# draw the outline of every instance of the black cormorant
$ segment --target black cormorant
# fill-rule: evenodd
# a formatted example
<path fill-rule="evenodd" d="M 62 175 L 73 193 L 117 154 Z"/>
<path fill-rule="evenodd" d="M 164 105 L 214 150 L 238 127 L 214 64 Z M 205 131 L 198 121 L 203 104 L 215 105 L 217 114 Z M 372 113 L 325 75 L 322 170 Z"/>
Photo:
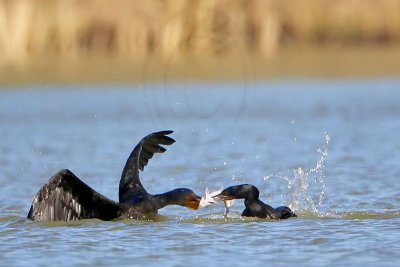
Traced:
<path fill-rule="evenodd" d="M 158 210 L 168 205 L 179 205 L 194 210 L 198 209 L 201 198 L 191 190 L 186 188 L 179 188 L 163 194 L 152 195 L 145 190 L 139 179 L 139 170 L 143 171 L 149 160 L 153 157 L 154 153 L 162 153 L 167 150 L 160 145 L 169 145 L 174 144 L 175 140 L 167 136 L 174 131 L 162 131 L 153 133 L 143 138 L 131 153 L 123 170 L 119 186 L 119 203 L 111 200 L 97 192 L 82 181 L 70 171 L 66 169 L 60 171 L 50 178 L 49 182 L 42 187 L 34 198 L 30 209 L 27 218 L 36 221 L 66 221 L 96 218 L 102 220 L 108 220 L 130 218 L 138 219 L 143 218 L 147 215 L 156 214 Z"/>
<path fill-rule="evenodd" d="M 286 219 L 292 217 L 297 217 L 297 215 L 289 208 L 285 206 L 274 208 L 262 202 L 259 198 L 259 190 L 253 185 L 247 184 L 238 185 L 229 187 L 225 189 L 218 195 L 213 198 L 226 201 L 228 200 L 239 199 L 244 199 L 245 209 L 242 213 L 242 216 L 251 217 L 265 218 L 270 219 Z"/>

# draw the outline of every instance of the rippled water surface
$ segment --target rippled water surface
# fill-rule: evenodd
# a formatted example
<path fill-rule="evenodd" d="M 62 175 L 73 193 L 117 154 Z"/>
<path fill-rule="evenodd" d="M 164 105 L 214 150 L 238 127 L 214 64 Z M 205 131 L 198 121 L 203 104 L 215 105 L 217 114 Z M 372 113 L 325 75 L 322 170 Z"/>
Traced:
<path fill-rule="evenodd" d="M 400 134 L 400 81 L 387 79 L 359 81 L 296 81 L 250 84 L 169 84 L 165 85 L 84 87 L 79 86 L 2 89 L 0 95 L 0 265 L 8 266 L 47 265 L 68 266 L 152 265 L 201 266 L 257 266 L 294 264 L 298 266 L 395 266 L 400 257 Z M 273 206 L 288 205 L 298 214 L 298 218 L 280 221 L 242 218 L 243 202 L 236 201 L 228 217 L 224 218 L 221 204 L 193 212 L 180 207 L 166 207 L 154 221 L 126 221 L 106 222 L 91 220 L 69 223 L 36 223 L 25 220 L 33 197 L 42 185 L 59 169 L 67 168 L 107 197 L 117 200 L 119 178 L 127 156 L 140 139 L 151 132 L 166 129 L 175 130 L 173 136 L 177 141 L 165 154 L 154 157 L 141 175 L 144 186 L 152 193 L 164 192 L 176 187 L 189 187 L 201 195 L 205 188 L 215 189 L 241 183 L 252 183 L 260 189 L 262 199 Z"/>

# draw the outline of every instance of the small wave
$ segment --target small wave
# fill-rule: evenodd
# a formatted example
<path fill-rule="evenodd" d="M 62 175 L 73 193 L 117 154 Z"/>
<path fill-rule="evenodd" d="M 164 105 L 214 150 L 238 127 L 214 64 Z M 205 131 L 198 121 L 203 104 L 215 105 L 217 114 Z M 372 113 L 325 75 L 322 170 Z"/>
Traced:
<path fill-rule="evenodd" d="M 121 229 L 131 225 L 139 225 L 170 222 L 176 222 L 190 224 L 239 224 L 256 222 L 276 222 L 280 220 L 274 220 L 249 217 L 243 217 L 240 212 L 230 212 L 227 217 L 222 213 L 210 213 L 188 218 L 184 217 L 158 216 L 156 220 L 142 220 L 128 219 L 112 221 L 103 221 L 96 219 L 87 219 L 83 220 L 66 222 L 62 221 L 48 222 L 34 222 L 27 219 L 15 216 L 0 217 L 0 223 L 5 227 L 16 224 L 20 225 L 24 224 L 28 224 L 41 227 L 78 227 L 82 226 L 92 228 L 109 224 L 110 228 L 110 231 Z M 334 211 L 328 212 L 316 212 L 308 210 L 300 210 L 296 211 L 298 218 L 292 218 L 288 220 L 323 220 L 327 219 L 344 220 L 381 220 L 400 219 L 400 211 L 381 212 L 377 211 L 350 211 L 338 212 Z"/>
<path fill-rule="evenodd" d="M 27 222 L 37 225 L 41 226 L 50 227 L 70 227 L 83 226 L 88 227 L 92 226 L 94 227 L 106 224 L 115 225 L 115 223 L 119 223 L 125 225 L 129 225 L 142 224 L 162 222 L 169 221 L 170 218 L 161 215 L 157 215 L 150 218 L 142 219 L 117 219 L 110 221 L 103 221 L 99 219 L 85 219 L 67 222 L 63 221 L 53 221 L 37 222 L 31 221 L 26 219 Z"/>
<path fill-rule="evenodd" d="M 338 212 L 337 214 L 341 219 L 354 220 L 368 220 L 373 219 L 377 220 L 380 219 L 384 220 L 389 219 L 396 219 L 400 218 L 400 211 L 388 212 L 384 212 L 364 211 L 348 211 L 346 212 Z"/>
<path fill-rule="evenodd" d="M 217 214 L 207 214 L 199 216 L 197 216 L 193 218 L 182 218 L 178 221 L 181 223 L 205 224 L 223 224 L 242 223 L 248 221 L 254 221 L 254 218 L 249 218 L 243 217 L 238 213 L 231 213 L 227 216 L 226 217 L 223 213 L 219 213 Z"/>
<path fill-rule="evenodd" d="M 88 219 L 73 221 L 66 222 L 64 221 L 31 221 L 27 219 L 26 218 L 26 222 L 33 225 L 37 226 L 50 227 L 67 227 L 86 226 L 96 226 L 104 223 L 105 222 L 98 219 Z"/>
<path fill-rule="evenodd" d="M 18 227 L 17 225 L 19 225 L 23 224 L 26 220 L 26 218 L 10 215 L 7 215 L 3 217 L 0 217 L 0 229 L 8 229 Z"/>
<path fill-rule="evenodd" d="M 338 211 L 323 212 L 319 211 L 315 212 L 308 210 L 295 211 L 299 219 L 311 220 L 320 219 L 330 219 L 353 220 L 359 220 L 382 219 L 395 219 L 400 218 L 400 211 L 387 212 L 367 211 L 352 211 L 336 212 Z"/>
<path fill-rule="evenodd" d="M 20 217 L 16 216 L 7 216 L 3 217 L 0 217 L 0 223 L 2 223 L 13 222 L 21 219 Z"/>

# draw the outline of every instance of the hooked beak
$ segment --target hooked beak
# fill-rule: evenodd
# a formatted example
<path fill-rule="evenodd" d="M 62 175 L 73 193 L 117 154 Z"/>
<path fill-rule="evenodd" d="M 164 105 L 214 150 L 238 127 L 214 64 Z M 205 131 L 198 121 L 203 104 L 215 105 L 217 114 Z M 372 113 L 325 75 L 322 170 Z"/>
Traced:
<path fill-rule="evenodd" d="M 220 194 L 214 197 L 214 198 L 218 199 L 222 201 L 227 201 L 236 199 L 234 197 L 229 195 Z"/>
<path fill-rule="evenodd" d="M 196 195 L 191 195 L 193 196 L 188 197 L 185 204 L 186 207 L 192 210 L 197 210 L 199 207 L 201 199 L 202 198 Z"/>
<path fill-rule="evenodd" d="M 224 202 L 225 207 L 226 211 L 226 215 L 228 213 L 229 209 L 234 203 L 234 201 L 236 198 L 232 196 L 223 194 L 220 194 L 214 197 L 215 198 Z"/>

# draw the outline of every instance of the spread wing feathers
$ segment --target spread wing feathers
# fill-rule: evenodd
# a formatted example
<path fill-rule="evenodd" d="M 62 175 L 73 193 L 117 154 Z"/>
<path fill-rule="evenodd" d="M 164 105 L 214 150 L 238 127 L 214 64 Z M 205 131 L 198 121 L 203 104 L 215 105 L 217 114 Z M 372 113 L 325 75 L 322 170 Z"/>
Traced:
<path fill-rule="evenodd" d="M 149 159 L 151 159 L 155 153 L 162 153 L 166 151 L 166 149 L 160 145 L 171 145 L 176 141 L 167 135 L 173 133 L 173 131 L 161 131 L 159 132 L 155 132 L 143 138 L 131 153 L 127 161 L 122 174 L 119 186 L 119 199 L 120 203 L 127 202 L 136 196 L 142 195 L 147 193 L 140 181 L 139 176 L 139 170 L 143 171 L 145 166 L 148 164 Z"/>
<path fill-rule="evenodd" d="M 118 217 L 120 208 L 119 204 L 98 193 L 78 178 L 70 170 L 61 170 L 52 177 L 47 184 L 44 185 L 35 196 L 27 217 L 32 220 L 37 221 L 67 221 L 96 218 L 103 220 L 111 220 Z"/>

